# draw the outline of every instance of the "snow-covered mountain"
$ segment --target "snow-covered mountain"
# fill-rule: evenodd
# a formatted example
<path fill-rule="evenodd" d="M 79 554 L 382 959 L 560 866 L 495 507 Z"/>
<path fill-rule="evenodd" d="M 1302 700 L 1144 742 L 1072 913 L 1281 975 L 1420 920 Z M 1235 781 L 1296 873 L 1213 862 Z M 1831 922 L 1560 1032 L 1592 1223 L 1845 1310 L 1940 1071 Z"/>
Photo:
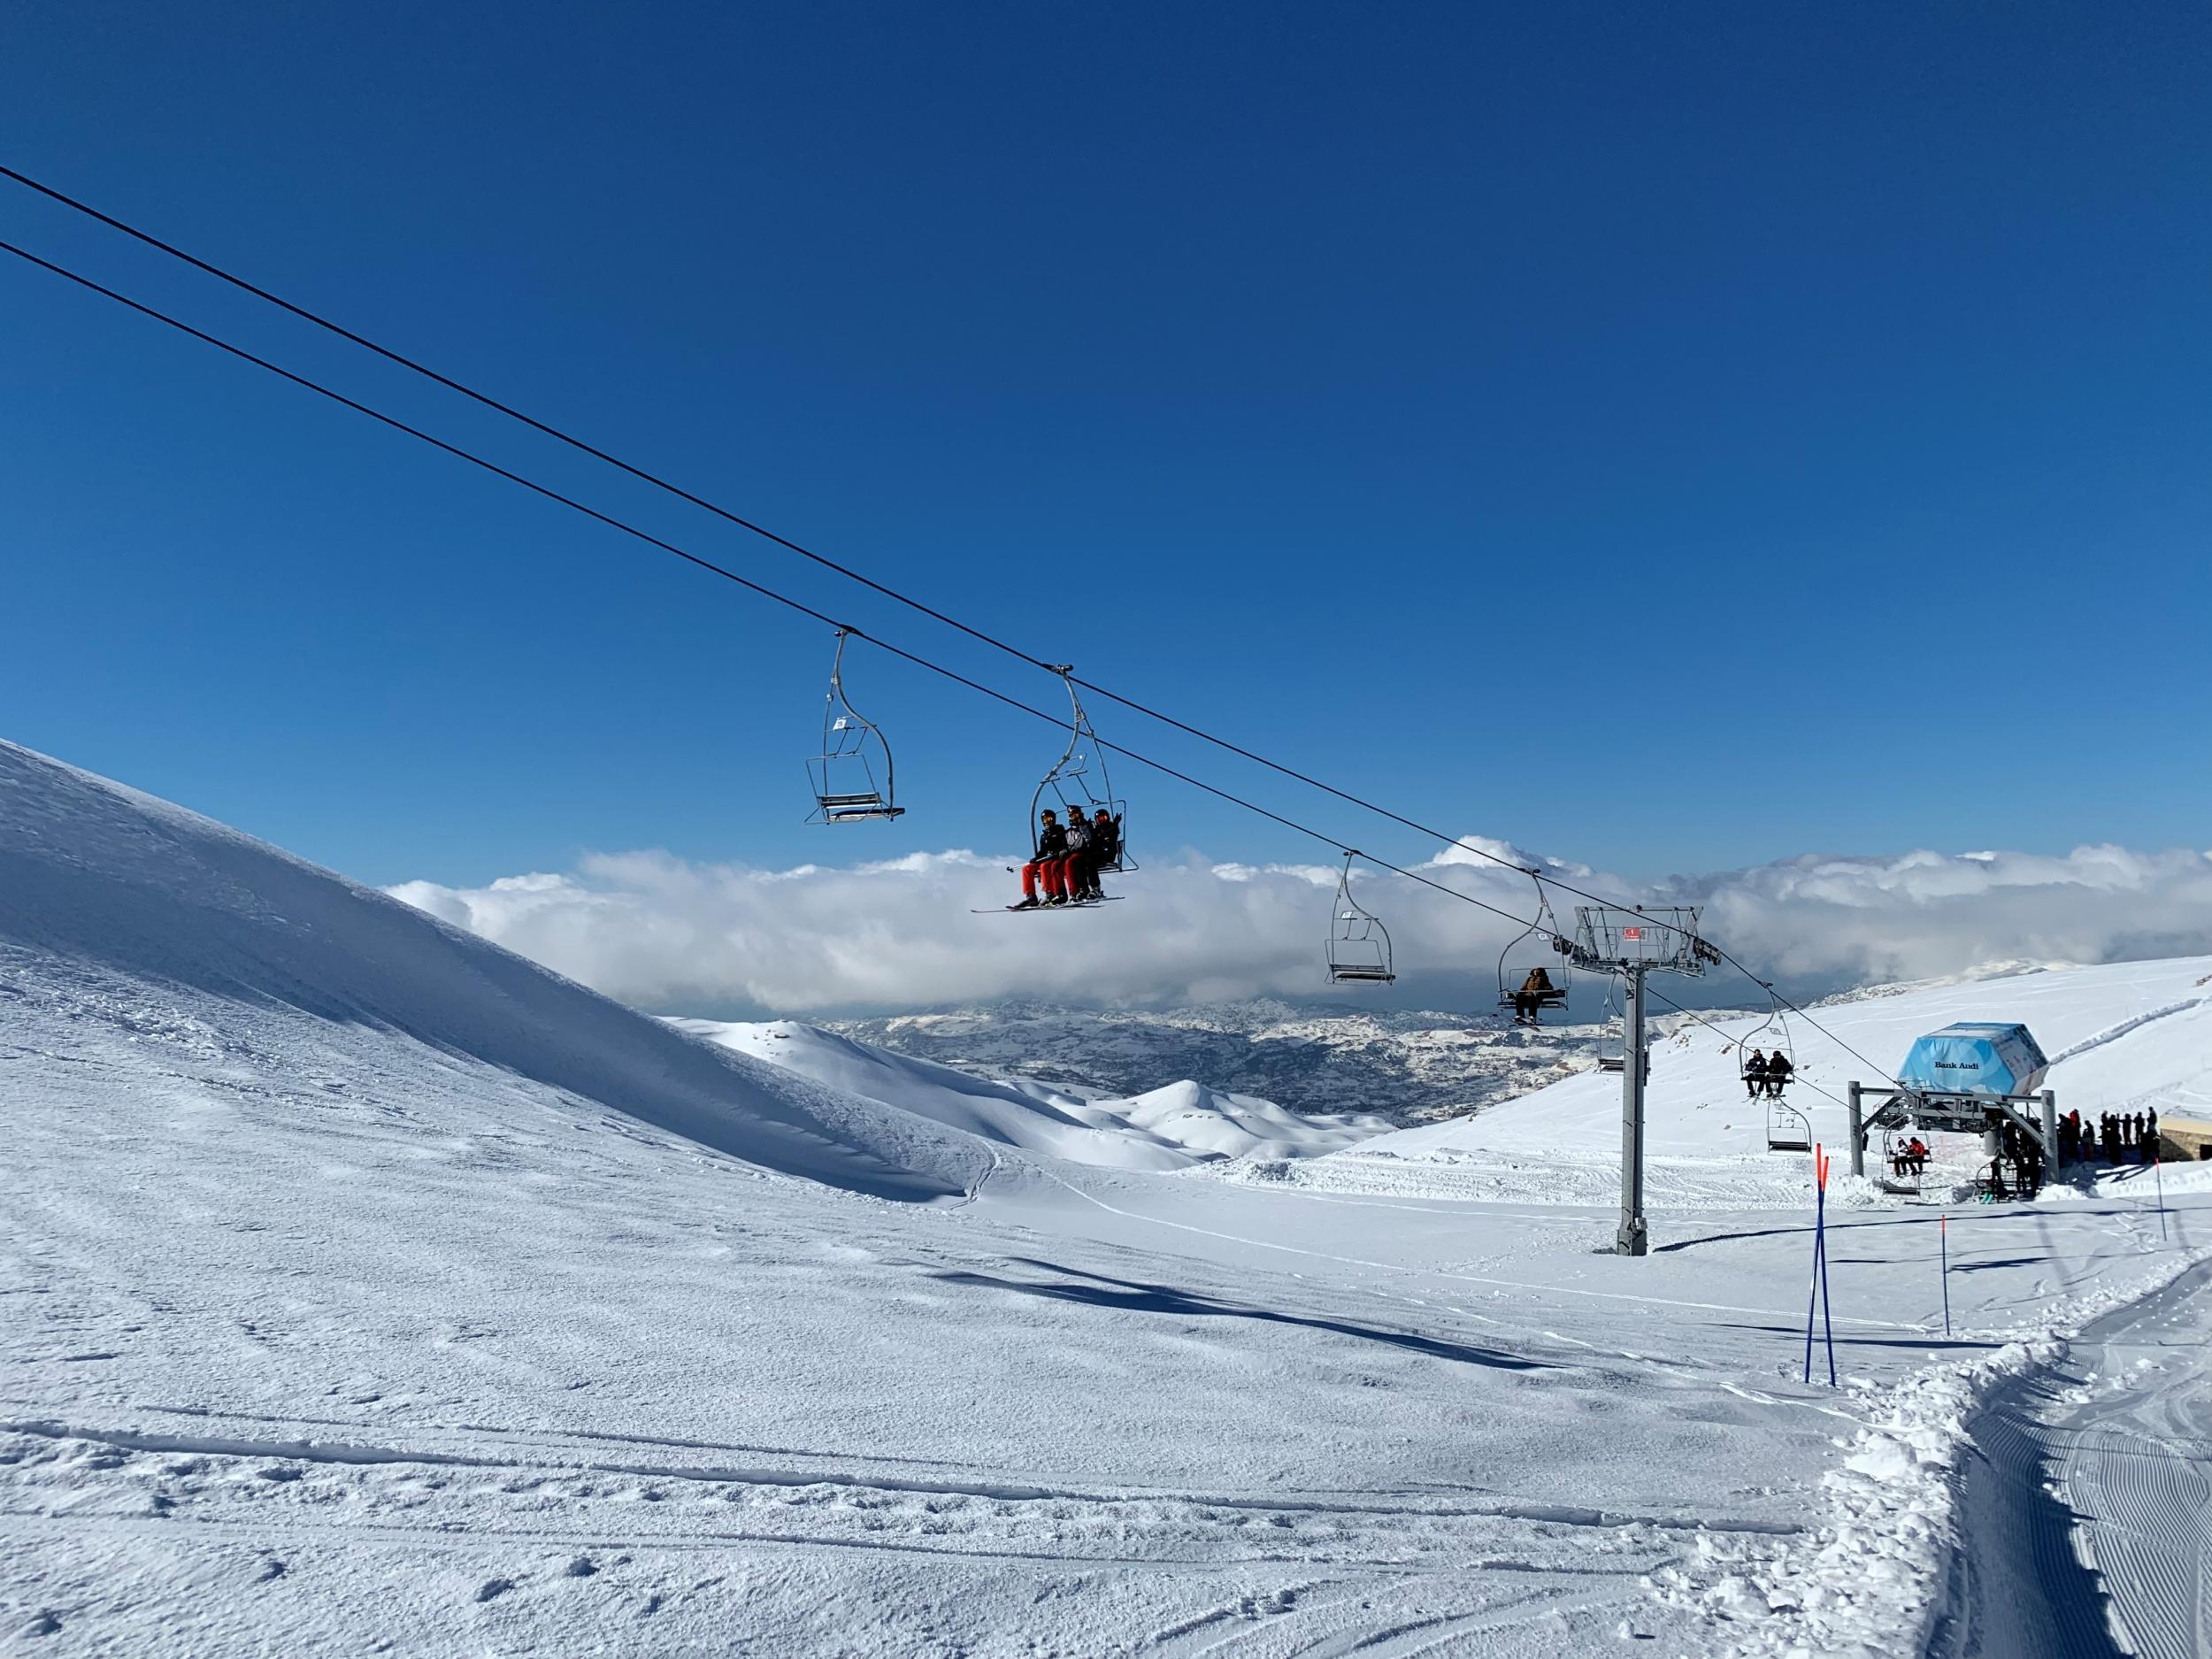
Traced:
<path fill-rule="evenodd" d="M 1578 1077 L 1473 1119 L 1289 1160 L 1264 1148 L 1324 1131 L 1196 1085 L 1115 1103 L 948 1075 L 833 1037 L 757 1035 L 808 1060 L 772 1065 L 642 1017 L 428 917 L 179 809 L 0 744 L 0 1651 L 51 1655 L 610 1654 L 622 1659 L 749 1651 L 827 1659 L 1254 1652 L 1765 1655 L 1919 1653 L 1961 1582 L 2004 1587 L 2012 1617 L 2032 1627 L 2062 1593 L 2024 1554 L 2049 1515 L 1996 1528 L 1963 1576 L 1958 1473 L 1993 1387 L 2048 1377 L 2055 1341 L 2206 1256 L 2196 1182 L 2128 1168 L 2041 1202 L 1955 1212 L 1947 1296 L 1925 1208 L 1831 1215 L 1837 1388 L 1800 1371 L 1809 1241 L 1806 1160 L 1744 1153 L 1707 1122 L 1732 1073 L 1719 1053 L 1662 1046 L 1653 1255 L 1612 1256 L 1606 1079 Z M 2212 1097 L 2199 962 L 2041 975 L 2008 989 L 1913 993 L 1855 1005 L 1870 1043 L 1972 1010 L 2025 1016 L 2057 1050 L 2061 1092 L 2183 1104 Z M 2115 1357 L 2097 1391 L 2150 1454 L 2082 1463 L 2123 1513 L 2100 1582 L 2159 1614 L 2161 1586 L 2204 1574 L 2203 1530 L 2142 1471 L 2198 1469 L 2204 1317 L 2187 1279 L 2154 1311 L 2157 1358 Z M 1487 1202 L 1468 1172 L 1512 1166 L 1511 1203 Z M 2032 1458 L 1994 1501 L 2039 1501 Z"/>
<path fill-rule="evenodd" d="M 824 1021 L 824 1027 L 866 1043 L 979 1074 L 1089 1096 L 1127 1096 L 1149 1091 L 1176 1079 L 1202 1079 L 1217 1088 L 1263 1098 L 1300 1115 L 1363 1113 L 1408 1125 L 1473 1110 L 1594 1067 L 1602 1031 L 1597 1025 L 1561 1025 L 1527 1030 L 1487 1012 L 1478 1015 L 1302 1009 L 1278 1001 L 1262 1000 L 1155 1010 L 1102 1010 L 1028 1001 L 880 1018 Z"/>
<path fill-rule="evenodd" d="M 1173 1170 L 1222 1157 L 1294 1158 L 1333 1151 L 1394 1126 L 1380 1117 L 1353 1115 L 1301 1118 L 1264 1099 L 1220 1091 L 1187 1079 L 1130 1097 L 1087 1098 L 1033 1081 L 997 1082 L 937 1063 L 875 1047 L 800 1022 L 742 1023 L 675 1018 L 669 1022 L 683 1031 L 852 1094 L 895 1106 L 998 1143 L 1087 1164 L 1132 1169 Z"/>

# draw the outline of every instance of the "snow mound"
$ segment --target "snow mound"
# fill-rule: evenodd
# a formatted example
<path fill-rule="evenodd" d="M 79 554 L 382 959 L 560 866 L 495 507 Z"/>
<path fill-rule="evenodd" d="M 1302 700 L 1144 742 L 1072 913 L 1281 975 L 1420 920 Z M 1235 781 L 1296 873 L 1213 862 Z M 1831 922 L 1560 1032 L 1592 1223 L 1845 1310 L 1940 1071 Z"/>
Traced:
<path fill-rule="evenodd" d="M 548 1106 L 571 1112 L 602 1108 L 767 1170 L 878 1196 L 924 1201 L 970 1192 L 991 1165 L 987 1150 L 938 1125 L 703 1044 L 426 914 L 202 817 L 10 743 L 0 742 L 0 991 L 84 1017 L 210 1044 L 288 1041 L 374 1053 L 384 1065 L 476 1067 L 540 1086 Z"/>
<path fill-rule="evenodd" d="M 907 1111 L 997 1144 L 1088 1164 L 1133 1170 L 1173 1171 L 1203 1161 L 1236 1157 L 1301 1158 L 1333 1151 L 1391 1129 L 1386 1119 L 1360 1115 L 1300 1116 L 1259 1097 L 1221 1092 L 1187 1079 L 1128 1098 L 1087 1098 L 1032 1080 L 995 1081 L 791 1020 L 756 1023 L 676 1018 L 667 1022 L 685 1032 L 843 1091 Z"/>

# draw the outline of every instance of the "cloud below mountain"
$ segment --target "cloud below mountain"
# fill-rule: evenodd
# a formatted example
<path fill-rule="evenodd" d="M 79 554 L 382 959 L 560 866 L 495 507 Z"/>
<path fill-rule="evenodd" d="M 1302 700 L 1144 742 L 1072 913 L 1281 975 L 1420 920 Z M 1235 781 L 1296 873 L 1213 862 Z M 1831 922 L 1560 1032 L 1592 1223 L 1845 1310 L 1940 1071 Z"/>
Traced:
<path fill-rule="evenodd" d="M 1131 901 L 1075 915 L 970 915 L 1010 896 L 1004 859 L 952 850 L 870 864 L 773 870 L 692 863 L 655 851 L 588 856 L 571 872 L 522 874 L 470 889 L 412 880 L 390 889 L 398 898 L 645 1009 L 791 1013 L 900 1010 L 1025 996 L 1084 1002 L 1180 1002 L 1319 992 L 1336 867 L 1217 864 L 1194 854 L 1110 884 Z M 2212 950 L 2212 854 L 2092 846 L 2059 856 L 1998 852 L 1802 859 L 1642 887 L 1578 865 L 1548 866 L 1577 885 L 1650 902 L 1704 903 L 1708 933 L 1764 973 L 1818 987 L 1959 972 L 1992 961 L 2096 962 Z M 1356 890 L 1391 926 L 1401 972 L 1488 975 L 1515 927 L 1502 918 L 1385 873 L 1356 877 Z M 1540 862 L 1507 844 L 1471 837 L 1417 868 L 1425 879 L 1520 917 L 1534 910 L 1530 880 L 1469 850 L 1475 846 L 1517 861 Z"/>

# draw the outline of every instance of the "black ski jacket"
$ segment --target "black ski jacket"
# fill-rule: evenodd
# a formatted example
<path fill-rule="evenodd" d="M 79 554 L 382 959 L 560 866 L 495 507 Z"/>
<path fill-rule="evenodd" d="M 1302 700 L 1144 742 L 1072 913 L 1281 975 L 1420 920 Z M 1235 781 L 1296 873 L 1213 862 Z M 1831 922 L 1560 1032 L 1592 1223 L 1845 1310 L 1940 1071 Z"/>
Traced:
<path fill-rule="evenodd" d="M 1043 827 L 1039 833 L 1035 858 L 1040 861 L 1064 856 L 1069 849 L 1066 831 L 1063 826 L 1056 822 Z"/>

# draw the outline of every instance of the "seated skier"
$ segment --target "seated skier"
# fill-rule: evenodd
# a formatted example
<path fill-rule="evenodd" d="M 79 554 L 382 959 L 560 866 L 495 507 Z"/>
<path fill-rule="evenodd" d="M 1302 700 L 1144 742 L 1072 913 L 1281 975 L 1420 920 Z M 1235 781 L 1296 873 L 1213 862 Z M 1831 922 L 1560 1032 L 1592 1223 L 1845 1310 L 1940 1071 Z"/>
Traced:
<path fill-rule="evenodd" d="M 1764 1089 L 1768 1070 L 1768 1062 L 1762 1050 L 1754 1049 L 1743 1063 L 1742 1076 L 1747 1087 L 1747 1098 L 1756 1099 Z"/>
<path fill-rule="evenodd" d="M 1520 988 L 1511 994 L 1517 1025 L 1540 1025 L 1540 1010 L 1543 1006 L 1558 999 L 1559 994 L 1544 967 L 1539 965 L 1532 970 Z"/>
<path fill-rule="evenodd" d="M 1093 841 L 1090 826 L 1079 808 L 1071 810 L 1065 833 L 1067 851 L 1062 864 L 1060 903 L 1079 903 L 1088 898 L 1093 874 L 1092 863 Z"/>
<path fill-rule="evenodd" d="M 1064 879 L 1068 845 L 1065 829 L 1058 823 L 1056 810 L 1047 808 L 1041 811 L 1034 856 L 1021 868 L 1024 897 L 1013 909 L 1038 908 L 1041 902 L 1065 902 Z M 1041 876 L 1045 897 L 1041 901 L 1038 891 Z"/>
<path fill-rule="evenodd" d="M 1779 1101 L 1782 1097 L 1784 1088 L 1793 1072 L 1793 1065 L 1786 1055 L 1778 1050 L 1768 1058 L 1766 1071 L 1766 1088 L 1769 1097 Z"/>
<path fill-rule="evenodd" d="M 1091 826 L 1091 841 L 1087 889 L 1088 896 L 1094 900 L 1104 898 L 1100 876 L 1102 870 L 1119 864 L 1121 850 L 1121 818 L 1111 814 L 1105 806 L 1095 809 Z"/>

